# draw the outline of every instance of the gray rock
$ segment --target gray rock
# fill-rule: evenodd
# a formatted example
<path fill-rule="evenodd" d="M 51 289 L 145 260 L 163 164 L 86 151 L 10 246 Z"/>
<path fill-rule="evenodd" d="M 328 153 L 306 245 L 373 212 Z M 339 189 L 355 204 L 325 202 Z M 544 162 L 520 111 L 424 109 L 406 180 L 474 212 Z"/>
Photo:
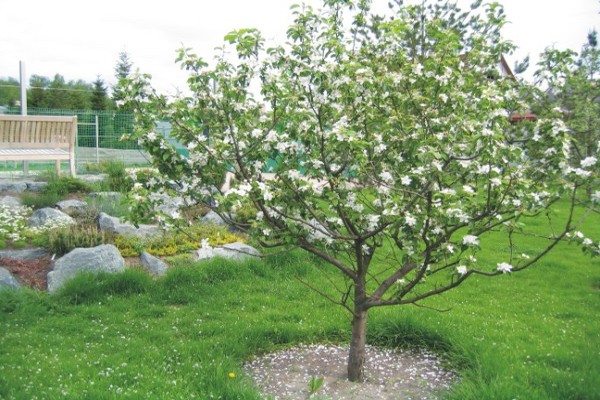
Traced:
<path fill-rule="evenodd" d="M 125 262 L 118 250 L 114 245 L 101 245 L 93 248 L 77 248 L 57 260 L 52 271 L 48 273 L 48 292 L 54 292 L 63 286 L 65 282 L 72 278 L 82 271 L 86 271 L 95 273 L 102 272 L 115 273 L 125 270 Z"/>
<path fill-rule="evenodd" d="M 111 233 L 118 233 L 118 227 L 122 224 L 118 218 L 110 216 L 108 214 L 101 212 L 99 216 L 98 222 L 100 230 L 104 232 Z"/>
<path fill-rule="evenodd" d="M 3 206 L 12 207 L 18 207 L 22 206 L 22 202 L 21 202 L 20 198 L 12 196 L 0 196 L 0 206 L 3 205 Z"/>
<path fill-rule="evenodd" d="M 215 257 L 221 257 L 233 260 L 242 260 L 255 257 L 260 257 L 260 252 L 256 249 L 246 244 L 239 242 L 232 243 L 213 248 L 202 248 L 196 251 L 196 260 L 206 260 Z"/>
<path fill-rule="evenodd" d="M 93 192 L 89 194 L 90 197 L 95 198 L 99 198 L 110 199 L 118 201 L 123 197 L 122 193 L 118 192 Z"/>
<path fill-rule="evenodd" d="M 162 233 L 160 229 L 157 225 L 141 225 L 137 227 L 130 223 L 123 223 L 118 218 L 110 216 L 105 213 L 100 213 L 99 216 L 98 222 L 100 230 L 104 232 L 122 235 L 126 235 L 138 237 L 151 237 L 160 236 Z"/>
<path fill-rule="evenodd" d="M 165 275 L 168 269 L 168 265 L 164 262 L 158 258 L 153 256 L 147 252 L 143 251 L 140 255 L 140 261 L 143 267 L 149 272 L 154 275 L 161 276 Z"/>
<path fill-rule="evenodd" d="M 0 191 L 15 192 L 19 193 L 23 192 L 27 190 L 27 183 L 25 182 L 14 181 L 11 181 L 7 182 L 0 182 Z"/>
<path fill-rule="evenodd" d="M 98 174 L 96 175 L 78 175 L 78 179 L 79 179 L 87 183 L 98 183 L 102 182 L 108 178 L 108 174 Z"/>
<path fill-rule="evenodd" d="M 63 224 L 75 224 L 75 220 L 71 217 L 65 213 L 59 210 L 52 208 L 47 207 L 37 210 L 33 212 L 29 219 L 29 227 L 40 227 L 51 224 L 56 223 Z"/>
<path fill-rule="evenodd" d="M 66 212 L 78 211 L 82 211 L 86 209 L 88 204 L 83 201 L 74 199 L 70 199 L 68 200 L 63 200 L 56 203 L 56 207 L 60 210 Z"/>
<path fill-rule="evenodd" d="M 185 206 L 185 202 L 183 198 L 179 197 L 173 197 L 165 195 L 158 196 L 154 196 L 163 204 L 156 205 L 156 211 L 161 211 L 169 215 L 172 215 L 179 210 L 184 206 Z"/>
<path fill-rule="evenodd" d="M 42 248 L 32 248 L 34 249 L 12 250 L 4 250 L 0 251 L 0 258 L 6 258 L 20 260 L 30 260 L 42 258 L 48 255 L 47 249 Z"/>
<path fill-rule="evenodd" d="M 210 224 L 219 226 L 223 226 L 227 225 L 225 221 L 217 213 L 212 210 L 211 209 L 208 213 L 203 216 L 200 220 L 200 222 L 206 224 Z"/>
<path fill-rule="evenodd" d="M 242 260 L 248 258 L 256 257 L 260 257 L 260 252 L 256 249 L 246 244 L 239 242 L 233 242 L 235 243 L 226 244 L 221 246 L 214 249 L 215 255 L 231 259 L 238 260 Z"/>
<path fill-rule="evenodd" d="M 2 267 L 0 267 L 0 290 L 11 288 L 17 289 L 21 287 L 22 286 L 10 272 L 6 268 Z"/>
<path fill-rule="evenodd" d="M 48 183 L 46 182 L 27 182 L 27 190 L 30 191 L 35 192 L 39 192 L 44 188 L 46 187 Z"/>

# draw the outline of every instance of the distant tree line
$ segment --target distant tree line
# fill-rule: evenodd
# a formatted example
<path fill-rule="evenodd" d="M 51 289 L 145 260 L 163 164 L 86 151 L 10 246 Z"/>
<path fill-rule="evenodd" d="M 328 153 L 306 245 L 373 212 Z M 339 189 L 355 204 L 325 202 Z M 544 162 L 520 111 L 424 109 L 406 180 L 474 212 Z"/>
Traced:
<path fill-rule="evenodd" d="M 37 108 L 72 109 L 110 110 L 115 108 L 115 102 L 109 97 L 107 86 L 99 76 L 92 84 L 82 80 L 68 81 L 60 74 L 56 74 L 53 79 L 38 75 L 32 75 L 29 80 L 29 86 L 27 90 L 27 101 L 28 107 Z M 19 81 L 10 77 L 6 79 L 0 79 L 0 106 L 15 106 L 19 104 L 20 96 Z"/>
<path fill-rule="evenodd" d="M 52 79 L 39 75 L 32 75 L 29 80 L 29 86 L 27 90 L 27 105 L 31 108 L 43 108 L 77 110 L 113 110 L 118 109 L 116 101 L 120 100 L 121 95 L 118 88 L 113 88 L 112 96 L 109 95 L 109 89 L 103 79 L 99 76 L 91 83 L 81 80 L 66 81 L 62 75 L 57 73 Z M 11 77 L 6 78 L 0 78 L 0 106 L 6 106 L 13 107 L 19 104 L 20 96 L 19 81 Z M 129 56 L 126 52 L 121 52 L 114 70 L 117 82 L 129 77 L 132 65 Z"/>

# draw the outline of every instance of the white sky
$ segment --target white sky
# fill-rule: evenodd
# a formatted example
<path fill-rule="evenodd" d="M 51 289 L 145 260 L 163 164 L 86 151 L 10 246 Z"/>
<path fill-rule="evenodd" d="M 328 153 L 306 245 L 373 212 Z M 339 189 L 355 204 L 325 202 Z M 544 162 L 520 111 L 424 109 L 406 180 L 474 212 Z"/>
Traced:
<path fill-rule="evenodd" d="M 25 61 L 27 77 L 35 74 L 51 78 L 59 72 L 67 81 L 81 79 L 92 83 L 98 75 L 110 86 L 114 83 L 114 70 L 120 51 L 126 51 L 136 68 L 153 76 L 154 85 L 159 91 L 173 93 L 176 88 L 185 89 L 185 75 L 174 61 L 177 49 L 183 45 L 193 48 L 195 52 L 210 61 L 214 53 L 213 49 L 222 44 L 224 35 L 231 30 L 246 27 L 258 27 L 267 39 L 280 43 L 285 40 L 285 31 L 292 19 L 289 6 L 302 0 L 171 0 L 167 1 L 145 0 L 107 0 L 90 2 L 83 0 L 0 0 L 0 77 L 19 78 L 19 61 Z M 546 46 L 579 51 L 591 29 L 600 30 L 600 0 L 501 0 L 510 22 L 504 30 L 504 35 L 519 47 L 518 53 L 507 58 L 510 66 L 529 53 L 535 63 L 536 57 Z M 466 9 L 472 0 L 457 0 Z M 305 0 L 309 4 L 320 6 L 321 0 Z M 387 0 L 373 0 L 375 5 L 385 5 Z"/>

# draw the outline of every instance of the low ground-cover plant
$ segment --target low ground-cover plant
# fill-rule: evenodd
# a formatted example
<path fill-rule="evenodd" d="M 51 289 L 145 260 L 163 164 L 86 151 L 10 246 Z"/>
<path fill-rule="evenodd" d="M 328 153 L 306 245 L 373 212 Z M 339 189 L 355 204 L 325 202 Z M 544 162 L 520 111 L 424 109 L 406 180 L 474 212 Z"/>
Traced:
<path fill-rule="evenodd" d="M 171 256 L 179 254 L 184 254 L 199 249 L 200 245 L 203 240 L 208 240 L 208 244 L 213 247 L 234 242 L 246 242 L 245 237 L 231 232 L 225 227 L 207 224 L 193 225 L 189 228 L 185 230 L 179 230 L 165 231 L 162 235 L 154 237 L 144 237 L 125 235 L 114 236 L 112 240 L 123 256 L 138 256 L 142 250 L 156 256 Z"/>

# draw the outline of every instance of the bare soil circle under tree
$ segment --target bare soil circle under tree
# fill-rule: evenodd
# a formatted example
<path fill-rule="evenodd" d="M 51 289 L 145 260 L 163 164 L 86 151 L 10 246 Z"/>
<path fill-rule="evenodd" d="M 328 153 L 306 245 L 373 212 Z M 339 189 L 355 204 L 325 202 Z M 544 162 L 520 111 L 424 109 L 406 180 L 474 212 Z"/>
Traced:
<path fill-rule="evenodd" d="M 441 360 L 433 354 L 422 351 L 404 351 L 368 346 L 365 368 L 365 383 L 350 383 L 346 378 L 346 363 L 348 355 L 348 347 L 340 345 L 319 345 L 315 344 L 298 346 L 259 357 L 246 364 L 244 369 L 265 396 L 270 396 L 274 399 L 284 400 L 309 399 L 309 383 L 312 378 L 323 378 L 323 384 L 316 394 L 317 398 L 341 400 L 359 399 L 364 400 L 412 400 L 436 399 L 441 391 L 448 390 L 457 379 L 457 374 L 443 367 Z"/>

